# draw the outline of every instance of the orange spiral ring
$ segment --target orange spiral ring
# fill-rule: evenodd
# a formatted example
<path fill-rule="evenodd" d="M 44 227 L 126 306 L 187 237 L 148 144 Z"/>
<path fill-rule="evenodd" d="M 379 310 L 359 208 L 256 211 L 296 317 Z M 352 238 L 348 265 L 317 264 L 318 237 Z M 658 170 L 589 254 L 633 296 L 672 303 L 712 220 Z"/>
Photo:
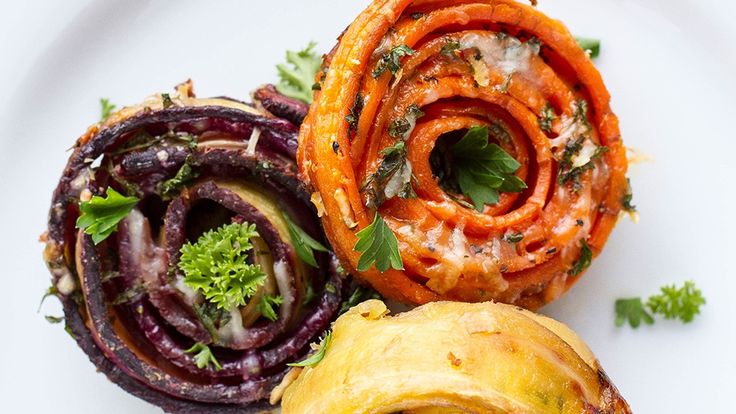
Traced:
<path fill-rule="evenodd" d="M 600 252 L 619 216 L 628 188 L 626 177 L 627 162 L 615 114 L 610 110 L 610 96 L 589 56 L 562 24 L 531 7 L 511 0 L 376 0 L 354 21 L 325 60 L 316 99 L 301 130 L 298 158 L 301 173 L 314 189 L 313 200 L 321 210 L 327 236 L 346 268 L 388 297 L 411 304 L 443 299 L 469 301 L 496 300 L 536 308 L 557 298 L 578 280 L 591 258 Z M 467 198 L 442 186 L 431 160 L 441 138 L 479 126 L 489 128 L 489 141 L 497 144 L 521 164 L 515 174 L 528 186 L 523 192 L 501 192 L 497 203 L 485 205 L 480 212 L 467 205 Z M 397 238 L 404 269 L 357 271 L 360 253 L 355 251 L 356 233 L 371 223 L 377 210 Z M 382 163 L 385 150 L 403 139 L 414 198 L 389 197 L 376 204 L 364 187 Z M 414 104 L 424 113 L 402 138 L 389 131 L 392 122 L 406 116 Z M 409 52 L 392 56 L 392 52 L 405 45 Z M 386 70 L 386 63 L 400 63 Z M 509 234 L 519 235 L 510 242 Z"/>

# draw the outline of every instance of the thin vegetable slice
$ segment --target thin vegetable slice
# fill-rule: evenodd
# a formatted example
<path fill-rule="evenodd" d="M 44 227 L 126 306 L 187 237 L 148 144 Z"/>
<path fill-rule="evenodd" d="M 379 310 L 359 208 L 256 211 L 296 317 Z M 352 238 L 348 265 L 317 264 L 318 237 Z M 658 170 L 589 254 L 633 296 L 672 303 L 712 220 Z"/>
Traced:
<path fill-rule="evenodd" d="M 387 297 L 407 303 L 419 304 L 436 300 L 486 301 L 491 299 L 536 308 L 559 297 L 581 278 L 592 258 L 600 254 L 627 198 L 626 159 L 616 117 L 610 107 L 610 96 L 591 59 L 564 25 L 524 3 L 508 0 L 476 0 L 459 2 L 446 0 L 376 0 L 353 21 L 331 53 L 325 57 L 320 88 L 301 131 L 297 158 L 301 172 L 313 189 L 327 237 L 344 267 Z M 368 242 L 357 243 L 378 213 L 395 237 L 396 249 L 385 236 L 382 247 L 392 255 L 400 255 L 402 266 L 366 266 L 377 249 L 362 249 Z M 505 235 L 516 235 L 511 243 Z"/>

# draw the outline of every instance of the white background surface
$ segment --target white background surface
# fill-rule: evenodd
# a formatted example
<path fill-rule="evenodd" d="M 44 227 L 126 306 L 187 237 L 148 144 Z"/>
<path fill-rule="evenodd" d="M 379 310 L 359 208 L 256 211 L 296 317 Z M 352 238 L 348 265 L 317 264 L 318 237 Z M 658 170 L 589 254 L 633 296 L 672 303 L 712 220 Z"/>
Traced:
<path fill-rule="evenodd" d="M 736 385 L 736 309 L 735 238 L 736 135 L 734 129 L 736 118 L 736 4 L 722 0 L 555 0 L 540 0 L 540 8 L 565 21 L 574 33 L 603 39 L 602 56 L 596 61 L 611 92 L 626 144 L 652 156 L 655 161 L 631 166 L 630 173 L 642 222 L 638 226 L 622 219 L 601 256 L 571 293 L 543 311 L 571 325 L 590 345 L 636 413 L 731 413 Z M 66 161 L 66 150 L 99 114 L 98 98 L 109 97 L 115 104 L 131 104 L 154 92 L 163 92 L 191 76 L 200 96 L 224 94 L 244 99 L 259 84 L 275 80 L 274 64 L 282 60 L 285 49 L 297 49 L 314 39 L 325 52 L 368 1 L 172 1 L 121 0 L 1 1 L 0 24 L 0 255 L 2 297 L 0 305 L 0 411 L 8 413 L 155 413 L 159 410 L 129 396 L 98 373 L 59 325 L 48 326 L 42 314 L 60 314 L 58 303 L 51 299 L 37 315 L 36 306 L 49 281 L 37 240 L 44 227 L 50 195 Z M 614 327 L 613 303 L 617 297 L 654 294 L 661 284 L 694 279 L 708 298 L 703 314 L 691 326 L 663 321 L 635 330 Z"/>

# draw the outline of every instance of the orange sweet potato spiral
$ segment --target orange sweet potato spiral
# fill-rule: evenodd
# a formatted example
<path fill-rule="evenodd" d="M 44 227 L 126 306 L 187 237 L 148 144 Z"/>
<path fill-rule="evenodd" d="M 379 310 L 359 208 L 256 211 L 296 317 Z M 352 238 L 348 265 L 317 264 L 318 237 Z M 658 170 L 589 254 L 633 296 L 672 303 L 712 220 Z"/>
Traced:
<path fill-rule="evenodd" d="M 345 267 L 388 297 L 407 303 L 423 303 L 439 299 L 479 301 L 492 299 L 534 308 L 557 298 L 575 282 L 602 248 L 615 224 L 628 192 L 627 163 L 616 117 L 609 106 L 610 97 L 596 68 L 565 26 L 528 5 L 509 0 L 376 0 L 354 21 L 325 60 L 315 101 L 301 130 L 298 159 L 301 172 L 314 189 L 313 200 L 321 210 L 326 234 Z M 472 128 L 486 127 L 489 145 L 495 144 L 518 162 L 513 174 L 527 185 L 517 193 L 501 189 L 497 202 L 477 203 L 446 180 L 445 173 L 453 168 L 447 148 Z M 354 249 L 358 232 L 371 224 L 377 211 L 397 238 L 404 269 L 357 271 L 360 253 Z"/>

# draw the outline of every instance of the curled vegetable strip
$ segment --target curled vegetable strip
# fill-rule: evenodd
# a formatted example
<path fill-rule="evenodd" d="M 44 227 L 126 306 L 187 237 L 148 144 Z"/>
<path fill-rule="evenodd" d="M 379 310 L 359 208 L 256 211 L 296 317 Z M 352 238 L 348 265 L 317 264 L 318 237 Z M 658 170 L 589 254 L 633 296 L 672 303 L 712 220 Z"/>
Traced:
<path fill-rule="evenodd" d="M 611 110 L 609 94 L 588 55 L 559 21 L 549 18 L 534 8 L 512 0 L 376 0 L 353 22 L 325 61 L 326 74 L 300 134 L 298 164 L 322 203 L 325 232 L 340 259 L 351 273 L 358 269 L 361 253 L 355 250 L 356 234 L 372 222 L 375 208 L 395 234 L 404 264 L 380 273 L 375 267 L 356 273 L 385 296 L 411 304 L 443 299 L 469 301 L 495 300 L 536 308 L 557 298 L 577 281 L 592 257 L 600 252 L 617 220 L 626 192 L 626 159 L 616 117 Z M 471 131 L 476 150 L 466 150 L 459 159 L 457 141 Z M 398 162 L 395 148 L 402 149 Z"/>
<path fill-rule="evenodd" d="M 305 368 L 284 392 L 281 411 L 285 414 L 318 413 L 347 414 L 404 412 L 409 413 L 571 413 L 631 413 L 629 407 L 604 372 L 593 354 L 577 335 L 561 323 L 513 306 L 487 302 L 474 304 L 446 302 L 431 303 L 393 317 L 386 316 L 387 308 L 380 300 L 368 300 L 351 309 L 335 322 L 330 345 L 321 361 L 313 367 Z"/>
<path fill-rule="evenodd" d="M 337 261 L 328 251 L 315 251 L 309 264 L 300 259 L 291 240 L 288 222 L 316 244 L 324 239 L 308 194 L 299 182 L 294 160 L 298 123 L 306 114 L 306 106 L 278 94 L 271 86 L 258 91 L 259 109 L 230 99 L 195 99 L 189 82 L 178 86 L 177 94 L 153 96 L 140 105 L 121 109 L 90 129 L 79 139 L 53 196 L 45 256 L 65 312 L 67 326 L 94 364 L 120 387 L 171 412 L 256 413 L 270 406 L 266 400 L 287 370 L 287 364 L 303 359 L 337 314 L 343 292 Z"/>

